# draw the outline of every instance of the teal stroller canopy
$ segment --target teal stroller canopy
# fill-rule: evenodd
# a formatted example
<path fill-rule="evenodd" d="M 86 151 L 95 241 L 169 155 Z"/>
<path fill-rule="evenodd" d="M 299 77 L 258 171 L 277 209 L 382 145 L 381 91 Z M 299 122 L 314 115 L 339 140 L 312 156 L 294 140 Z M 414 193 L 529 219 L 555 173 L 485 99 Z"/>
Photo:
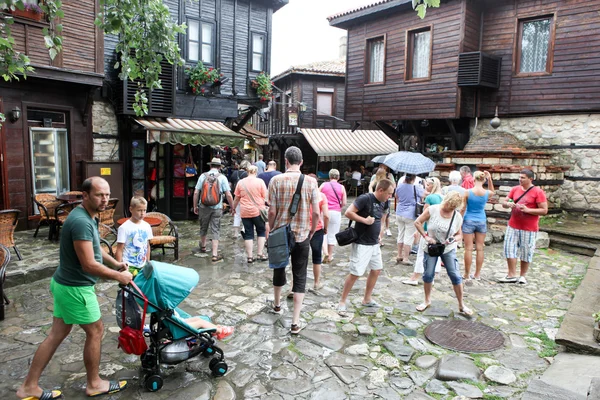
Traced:
<path fill-rule="evenodd" d="M 140 274 L 137 275 L 134 281 L 150 302 L 163 309 L 167 309 L 174 310 L 191 292 L 199 282 L 199 274 L 193 269 L 157 261 L 149 261 L 144 266 Z M 149 313 L 160 311 L 149 304 L 148 309 Z M 143 307 L 143 302 L 137 298 L 138 303 Z"/>

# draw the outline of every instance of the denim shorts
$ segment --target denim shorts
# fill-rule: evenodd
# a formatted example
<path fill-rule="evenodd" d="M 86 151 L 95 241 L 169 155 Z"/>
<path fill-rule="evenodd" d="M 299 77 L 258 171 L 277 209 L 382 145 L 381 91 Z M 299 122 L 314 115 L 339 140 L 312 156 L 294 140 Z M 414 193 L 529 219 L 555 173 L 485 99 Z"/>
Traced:
<path fill-rule="evenodd" d="M 484 234 L 487 233 L 487 222 L 485 221 L 469 220 L 464 220 L 462 227 L 462 230 L 463 234 L 467 234 L 482 233 Z"/>

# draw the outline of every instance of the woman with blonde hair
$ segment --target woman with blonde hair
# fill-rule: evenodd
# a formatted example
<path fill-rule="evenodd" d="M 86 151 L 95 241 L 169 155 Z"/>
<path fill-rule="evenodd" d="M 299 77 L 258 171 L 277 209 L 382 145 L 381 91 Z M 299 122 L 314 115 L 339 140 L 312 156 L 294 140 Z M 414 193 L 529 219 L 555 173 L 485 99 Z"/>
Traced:
<path fill-rule="evenodd" d="M 257 172 L 258 168 L 253 165 L 247 166 L 248 177 L 240 180 L 236 186 L 235 191 L 235 199 L 232 208 L 235 210 L 238 204 L 240 205 L 240 213 L 244 230 L 243 235 L 248 264 L 254 263 L 253 252 L 254 229 L 256 228 L 256 233 L 258 237 L 257 244 L 257 253 L 259 261 L 267 261 L 268 257 L 264 253 L 264 247 L 266 239 L 266 223 L 261 216 L 261 210 L 266 208 L 266 200 L 268 196 L 268 192 L 265 184 L 262 179 L 257 178 Z"/>
<path fill-rule="evenodd" d="M 329 222 L 327 226 L 327 249 L 326 256 L 322 263 L 328 263 L 332 261 L 334 257 L 333 251 L 334 247 L 337 243 L 335 236 L 340 230 L 341 222 L 341 209 L 346 205 L 347 197 L 345 187 L 339 183 L 340 173 L 338 169 L 331 169 L 329 172 L 330 181 L 322 183 L 319 190 L 324 194 L 327 200 L 327 207 L 329 214 Z"/>
<path fill-rule="evenodd" d="M 425 187 L 427 195 L 426 194 L 424 205 L 424 211 L 429 207 L 433 205 L 437 205 L 442 203 L 443 197 L 442 198 L 441 184 L 438 178 L 434 177 L 425 178 Z M 417 257 L 414 266 L 414 270 L 412 276 L 408 279 L 401 282 L 410 285 L 417 286 L 420 278 L 424 271 L 424 264 L 423 239 L 420 239 L 419 247 L 417 253 Z M 439 258 L 435 270 L 437 274 L 441 269 L 441 261 Z M 425 224 L 425 229 L 427 229 L 427 224 Z M 418 238 L 418 233 L 416 233 L 416 234 Z"/>
<path fill-rule="evenodd" d="M 463 304 L 463 287 L 456 252 L 457 243 L 462 239 L 462 215 L 457 209 L 461 208 L 463 200 L 457 192 L 450 192 L 441 203 L 428 207 L 415 222 L 416 229 L 425 241 L 421 246 L 424 253 L 424 272 L 423 276 L 424 286 L 424 302 L 416 307 L 417 311 L 421 312 L 427 309 L 431 304 L 431 293 L 436 263 L 441 258 L 451 281 L 458 303 L 459 312 L 470 317 L 474 312 Z M 441 250 L 441 255 L 430 255 L 427 247 L 431 244 L 443 244 L 445 248 Z M 426 221 L 428 224 L 426 231 L 424 226 Z"/>
<path fill-rule="evenodd" d="M 474 180 L 474 188 L 467 190 L 463 196 L 463 202 L 466 207 L 463 210 L 463 215 L 464 221 L 462 226 L 465 246 L 464 260 L 465 270 L 463 279 L 475 279 L 479 281 L 484 259 L 484 245 L 487 229 L 487 219 L 485 209 L 489 196 L 494 194 L 494 188 L 491 176 L 488 171 L 477 171 L 473 174 Z M 474 240 L 476 251 L 476 268 L 474 276 L 470 274 L 472 259 L 473 244 Z M 488 190 L 482 188 L 487 178 Z"/>

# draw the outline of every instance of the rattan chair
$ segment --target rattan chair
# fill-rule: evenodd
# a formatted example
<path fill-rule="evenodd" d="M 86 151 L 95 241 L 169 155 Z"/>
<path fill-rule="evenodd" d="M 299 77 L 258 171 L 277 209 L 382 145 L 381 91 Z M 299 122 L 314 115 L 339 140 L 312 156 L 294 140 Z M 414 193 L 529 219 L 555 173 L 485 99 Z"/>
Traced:
<path fill-rule="evenodd" d="M 158 248 L 162 249 L 162 253 L 165 254 L 165 248 L 174 250 L 174 256 L 176 261 L 178 258 L 178 248 L 179 240 L 177 227 L 173 223 L 167 215 L 157 212 L 149 212 L 145 216 L 159 219 L 162 221 L 159 225 L 152 227 L 153 237 L 150 241 L 151 250 Z M 168 232 L 164 232 L 168 229 Z"/>
<path fill-rule="evenodd" d="M 14 233 L 16 226 L 18 222 L 18 217 L 21 212 L 20 210 L 12 209 L 7 210 L 0 210 L 0 244 L 10 248 L 11 246 L 14 250 L 19 260 L 23 260 L 22 259 L 21 255 L 16 245 L 14 238 Z"/>
<path fill-rule="evenodd" d="M 50 240 L 54 235 L 57 241 L 60 235 L 60 230 L 65 221 L 72 210 L 79 205 L 82 204 L 82 200 L 81 200 L 60 204 L 55 210 L 55 218 L 50 230 Z"/>
<path fill-rule="evenodd" d="M 117 231 L 112 227 L 102 223 L 99 223 L 98 228 L 100 235 L 101 246 L 104 246 L 107 250 L 109 254 L 113 257 L 115 256 L 116 252 Z"/>
<path fill-rule="evenodd" d="M 51 194 L 37 194 L 34 196 L 33 201 L 37 207 L 39 212 L 40 218 L 38 224 L 33 237 L 37 237 L 40 226 L 45 225 L 52 227 L 54 223 L 55 219 L 55 208 L 64 203 L 57 199 L 55 195 Z M 49 233 L 49 239 L 51 239 L 52 233 L 52 228 Z"/>
<path fill-rule="evenodd" d="M 105 210 L 99 213 L 100 223 L 113 227 L 115 224 L 114 219 L 114 215 L 119 199 L 117 198 L 110 198 L 107 206 Z"/>
<path fill-rule="evenodd" d="M 62 194 L 67 195 L 75 195 L 81 198 L 83 197 L 83 192 L 81 191 L 69 191 Z"/>
<path fill-rule="evenodd" d="M 3 311 L 4 305 L 9 305 L 10 302 L 4 291 L 4 284 L 6 277 L 6 270 L 7 266 L 10 261 L 10 252 L 8 248 L 3 245 L 0 245 L 0 290 L 3 304 L 1 305 L 2 309 L 0 321 L 4 319 L 4 313 Z"/>

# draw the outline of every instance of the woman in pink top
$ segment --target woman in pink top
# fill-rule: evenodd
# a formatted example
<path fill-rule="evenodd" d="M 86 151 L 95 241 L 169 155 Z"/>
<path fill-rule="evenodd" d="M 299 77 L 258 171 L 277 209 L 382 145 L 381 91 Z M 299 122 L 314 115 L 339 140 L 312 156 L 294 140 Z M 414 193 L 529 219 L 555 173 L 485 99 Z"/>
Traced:
<path fill-rule="evenodd" d="M 326 263 L 333 261 L 333 249 L 337 242 L 334 236 L 340 231 L 341 217 L 341 208 L 345 206 L 347 201 L 346 190 L 338 181 L 341 175 L 337 169 L 331 169 L 329 172 L 330 181 L 322 184 L 319 190 L 326 196 L 329 215 L 329 223 L 327 227 L 327 243 L 328 249 L 326 257 L 322 262 Z"/>
<path fill-rule="evenodd" d="M 244 229 L 243 236 L 245 243 L 245 248 L 247 255 L 247 262 L 251 264 L 254 260 L 253 255 L 253 250 L 254 228 L 258 236 L 257 245 L 257 256 L 260 261 L 267 261 L 268 257 L 263 254 L 266 237 L 266 222 L 260 217 L 260 210 L 266 207 L 265 201 L 268 196 L 268 192 L 265 184 L 262 179 L 257 178 L 257 166 L 249 166 L 247 170 L 249 176 L 240 180 L 236 186 L 235 191 L 235 199 L 232 207 L 234 211 L 239 203 L 240 207 L 240 212 Z"/>

